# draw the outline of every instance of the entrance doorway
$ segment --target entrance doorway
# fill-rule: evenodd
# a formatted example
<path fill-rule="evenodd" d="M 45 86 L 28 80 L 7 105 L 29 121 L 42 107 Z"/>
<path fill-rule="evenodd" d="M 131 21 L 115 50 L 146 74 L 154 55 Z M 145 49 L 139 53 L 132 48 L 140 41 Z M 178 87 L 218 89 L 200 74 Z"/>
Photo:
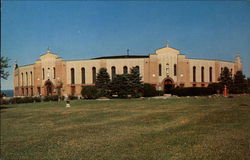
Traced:
<path fill-rule="evenodd" d="M 173 87 L 174 89 L 174 85 L 172 80 L 170 79 L 166 79 L 164 82 L 164 91 L 166 94 L 170 94 L 172 89 Z"/>
<path fill-rule="evenodd" d="M 45 86 L 46 92 L 45 92 L 47 96 L 50 95 L 52 95 L 52 91 L 53 85 L 51 81 L 49 80 L 48 79 L 45 83 Z"/>

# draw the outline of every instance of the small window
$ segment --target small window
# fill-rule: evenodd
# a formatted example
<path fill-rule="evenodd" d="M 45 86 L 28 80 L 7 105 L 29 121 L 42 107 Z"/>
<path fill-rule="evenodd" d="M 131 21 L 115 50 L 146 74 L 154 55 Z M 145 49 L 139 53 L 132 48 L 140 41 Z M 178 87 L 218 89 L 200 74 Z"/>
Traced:
<path fill-rule="evenodd" d="M 28 86 L 28 73 L 26 71 L 26 86 Z"/>
<path fill-rule="evenodd" d="M 45 72 L 43 67 L 42 72 L 42 78 L 44 81 L 45 77 Z"/>
<path fill-rule="evenodd" d="M 22 86 L 24 86 L 23 77 L 23 73 L 21 73 L 21 78 L 22 84 L 21 82 Z"/>
<path fill-rule="evenodd" d="M 196 68 L 197 67 L 193 66 L 193 82 L 196 82 Z"/>
<path fill-rule="evenodd" d="M 204 82 L 204 67 L 201 67 L 201 82 Z"/>
<path fill-rule="evenodd" d="M 74 68 L 71 68 L 71 84 L 75 84 L 75 72 Z"/>
<path fill-rule="evenodd" d="M 56 70 L 54 66 L 53 68 L 53 77 L 55 80 L 56 76 Z"/>
<path fill-rule="evenodd" d="M 129 67 L 125 66 L 123 68 L 123 74 L 128 74 L 128 68 Z"/>
<path fill-rule="evenodd" d="M 174 64 L 174 76 L 178 75 L 177 74 L 177 66 L 178 65 Z"/>
<path fill-rule="evenodd" d="M 85 84 L 85 68 L 83 67 L 81 68 L 82 80 L 82 84 Z"/>
<path fill-rule="evenodd" d="M 136 68 L 140 74 L 140 67 L 138 66 L 136 66 Z"/>
<path fill-rule="evenodd" d="M 212 82 L 212 67 L 210 67 L 209 70 L 209 81 Z"/>
<path fill-rule="evenodd" d="M 163 65 L 159 64 L 159 76 L 162 76 L 162 66 Z"/>
<path fill-rule="evenodd" d="M 112 75 L 111 76 L 113 80 L 116 75 L 116 69 L 113 65 L 111 68 Z"/>
<path fill-rule="evenodd" d="M 30 85 L 31 83 L 31 87 L 33 84 L 32 80 L 33 82 L 32 72 L 31 70 L 30 75 L 31 79 L 30 77 L 31 81 Z"/>
<path fill-rule="evenodd" d="M 96 68 L 94 67 L 92 67 L 92 79 L 94 85 L 96 81 Z"/>

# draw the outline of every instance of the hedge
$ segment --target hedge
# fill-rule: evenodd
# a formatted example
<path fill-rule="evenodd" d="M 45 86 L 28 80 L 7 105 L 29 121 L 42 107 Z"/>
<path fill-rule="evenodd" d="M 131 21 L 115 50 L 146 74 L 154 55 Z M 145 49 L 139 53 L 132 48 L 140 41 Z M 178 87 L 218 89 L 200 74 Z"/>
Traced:
<path fill-rule="evenodd" d="M 157 92 L 155 86 L 153 86 L 153 85 L 148 83 L 144 83 L 143 88 L 143 96 L 146 97 L 152 97 L 157 95 Z"/>
<path fill-rule="evenodd" d="M 44 101 L 58 101 L 59 97 L 58 95 L 52 95 L 54 96 L 50 95 L 49 96 L 45 96 L 43 100 Z"/>
<path fill-rule="evenodd" d="M 81 93 L 84 98 L 87 99 L 96 99 L 98 97 L 97 92 L 97 87 L 95 86 L 86 86 L 82 87 Z"/>

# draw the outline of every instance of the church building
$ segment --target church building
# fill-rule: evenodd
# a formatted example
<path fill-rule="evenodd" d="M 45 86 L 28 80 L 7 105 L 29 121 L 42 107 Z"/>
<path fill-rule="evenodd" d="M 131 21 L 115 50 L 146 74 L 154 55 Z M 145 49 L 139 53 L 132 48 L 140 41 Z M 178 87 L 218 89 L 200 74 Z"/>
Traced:
<path fill-rule="evenodd" d="M 224 67 L 228 67 L 233 76 L 237 71 L 242 70 L 242 66 L 240 56 L 236 56 L 234 61 L 211 60 L 207 59 L 194 59 L 188 58 L 178 50 L 167 45 L 165 47 L 158 49 L 154 53 L 147 55 L 131 55 L 113 56 L 101 57 L 85 60 L 65 60 L 49 50 L 44 54 L 33 64 L 21 66 L 15 65 L 13 74 L 14 80 L 14 96 L 62 95 L 66 96 L 71 95 L 81 95 L 82 86 L 95 85 L 96 77 L 99 69 L 103 67 L 106 68 L 111 77 L 111 78 L 118 74 L 125 74 L 130 72 L 130 68 L 137 66 L 141 74 L 143 83 L 150 83 L 154 85 L 157 90 L 162 90 L 167 94 L 171 87 L 205 87 L 214 82 L 218 82 L 218 78 Z"/>

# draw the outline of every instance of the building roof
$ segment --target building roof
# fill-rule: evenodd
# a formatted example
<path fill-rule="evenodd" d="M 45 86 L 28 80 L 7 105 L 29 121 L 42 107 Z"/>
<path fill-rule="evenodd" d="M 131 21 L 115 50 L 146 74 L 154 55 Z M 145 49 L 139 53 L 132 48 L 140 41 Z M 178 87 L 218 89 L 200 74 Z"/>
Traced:
<path fill-rule="evenodd" d="M 117 56 L 107 56 L 92 58 L 93 59 L 116 59 L 131 58 L 149 58 L 149 55 L 121 55 Z"/>

